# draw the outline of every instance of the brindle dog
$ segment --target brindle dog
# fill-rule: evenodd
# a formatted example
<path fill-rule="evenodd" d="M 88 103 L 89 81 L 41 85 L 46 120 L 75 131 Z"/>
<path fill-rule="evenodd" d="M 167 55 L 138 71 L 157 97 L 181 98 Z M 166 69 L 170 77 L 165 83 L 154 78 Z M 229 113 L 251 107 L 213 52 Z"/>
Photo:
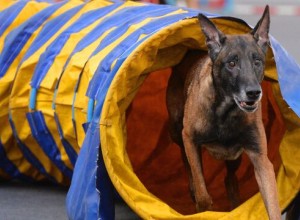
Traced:
<path fill-rule="evenodd" d="M 225 184 L 229 199 L 233 208 L 239 205 L 238 182 L 234 172 L 239 168 L 241 152 L 246 152 L 254 166 L 255 176 L 270 219 L 277 220 L 281 218 L 277 195 L 276 181 L 273 167 L 267 156 L 267 146 L 266 137 L 262 121 L 261 104 L 262 90 L 260 85 L 264 75 L 265 57 L 268 49 L 269 41 L 268 35 L 270 19 L 268 5 L 261 18 L 251 33 L 240 35 L 224 35 L 208 18 L 201 14 L 198 16 L 202 30 L 206 38 L 208 52 L 194 51 L 189 51 L 179 65 L 173 67 L 173 72 L 169 80 L 167 91 L 167 106 L 169 114 L 170 128 L 170 134 L 174 142 L 181 146 L 183 157 L 186 163 L 190 178 L 190 187 L 194 197 L 198 211 L 212 210 L 212 200 L 207 191 L 203 176 L 201 156 L 201 147 L 206 148 L 211 155 L 218 159 L 226 160 L 227 173 Z"/>

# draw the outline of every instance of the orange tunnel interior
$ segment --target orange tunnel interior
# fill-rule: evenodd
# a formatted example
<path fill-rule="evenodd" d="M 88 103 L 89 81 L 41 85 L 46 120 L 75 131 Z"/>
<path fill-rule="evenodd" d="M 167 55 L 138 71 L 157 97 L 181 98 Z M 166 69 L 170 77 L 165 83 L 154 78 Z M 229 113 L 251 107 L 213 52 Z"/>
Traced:
<path fill-rule="evenodd" d="M 168 133 L 168 116 L 165 97 L 167 84 L 172 69 L 170 68 L 150 73 L 140 88 L 132 103 L 127 110 L 127 145 L 126 149 L 132 164 L 134 172 L 150 192 L 159 198 L 177 211 L 182 214 L 192 214 L 196 212 L 194 203 L 189 190 L 188 176 L 181 158 L 181 151 L 179 147 L 173 143 Z M 285 131 L 284 123 L 279 109 L 273 95 L 271 82 L 266 79 L 262 83 L 263 91 L 262 107 L 263 113 L 263 120 L 267 136 L 268 146 L 268 156 L 274 166 L 275 172 L 277 172 L 281 163 L 279 152 L 279 146 Z M 220 161 L 213 158 L 203 149 L 203 162 L 204 174 L 208 191 L 212 197 L 214 204 L 214 211 L 230 211 L 230 204 L 227 198 L 224 182 L 226 171 L 224 161 Z M 246 155 L 242 154 L 242 162 L 237 172 L 241 201 L 244 202 L 258 192 L 258 186 L 256 182 L 252 165 Z"/>

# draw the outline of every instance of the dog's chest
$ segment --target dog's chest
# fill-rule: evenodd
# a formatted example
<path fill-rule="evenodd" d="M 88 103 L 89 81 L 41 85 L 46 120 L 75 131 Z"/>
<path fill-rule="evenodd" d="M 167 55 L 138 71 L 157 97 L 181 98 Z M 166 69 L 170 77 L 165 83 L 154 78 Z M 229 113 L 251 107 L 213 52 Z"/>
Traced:
<path fill-rule="evenodd" d="M 196 125 L 193 136 L 193 140 L 196 145 L 204 147 L 212 154 L 215 158 L 220 159 L 230 160 L 235 159 L 241 154 L 244 148 L 257 148 L 256 126 L 253 124 L 246 123 L 242 115 L 236 114 L 234 113 L 222 119 L 219 118 L 214 115 L 207 116 L 205 124 L 206 124 L 206 128 L 197 129 Z M 211 123 L 207 123 L 208 120 Z"/>

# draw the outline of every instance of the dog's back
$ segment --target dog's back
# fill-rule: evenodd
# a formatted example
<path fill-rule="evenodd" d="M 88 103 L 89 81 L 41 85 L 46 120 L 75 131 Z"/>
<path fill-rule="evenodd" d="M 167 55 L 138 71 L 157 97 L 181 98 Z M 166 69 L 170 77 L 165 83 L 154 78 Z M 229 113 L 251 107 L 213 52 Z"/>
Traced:
<path fill-rule="evenodd" d="M 170 135 L 174 142 L 183 148 L 183 143 L 181 133 L 183 127 L 183 123 L 184 107 L 189 87 L 196 73 L 205 72 L 209 74 L 211 71 L 211 61 L 206 51 L 192 50 L 193 51 L 188 51 L 184 58 L 178 65 L 174 67 L 168 83 L 166 98 L 168 114 L 169 114 Z M 201 96 L 204 96 L 208 94 L 198 94 Z"/>

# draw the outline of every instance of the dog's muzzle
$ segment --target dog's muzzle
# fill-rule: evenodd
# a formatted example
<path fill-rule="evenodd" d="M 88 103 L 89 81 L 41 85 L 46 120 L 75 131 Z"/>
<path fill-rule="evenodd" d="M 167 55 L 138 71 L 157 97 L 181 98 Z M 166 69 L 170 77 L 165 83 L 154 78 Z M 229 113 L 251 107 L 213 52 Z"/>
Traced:
<path fill-rule="evenodd" d="M 239 108 L 243 111 L 248 113 L 255 112 L 257 109 L 261 98 L 261 94 L 257 99 L 253 101 L 254 100 L 241 100 L 237 97 L 234 97 L 234 99 Z"/>

